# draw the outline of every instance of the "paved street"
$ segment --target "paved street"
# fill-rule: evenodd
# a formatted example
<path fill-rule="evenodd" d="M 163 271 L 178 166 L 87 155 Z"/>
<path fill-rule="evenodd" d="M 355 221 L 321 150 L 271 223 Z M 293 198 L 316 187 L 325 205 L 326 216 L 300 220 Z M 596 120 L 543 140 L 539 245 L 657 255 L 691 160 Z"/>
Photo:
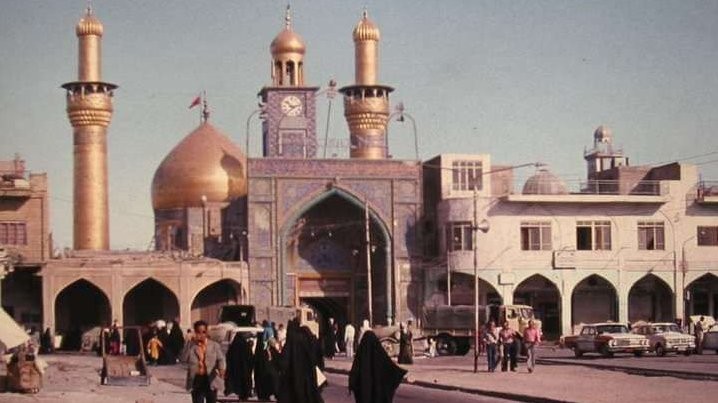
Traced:
<path fill-rule="evenodd" d="M 602 366 L 610 365 L 647 368 L 678 368 L 687 372 L 718 372 L 718 355 L 654 357 L 650 355 L 642 358 L 629 356 L 606 359 L 600 357 L 576 359 L 567 351 L 541 348 L 541 356 L 557 365 L 539 365 L 535 374 L 528 374 L 524 363 L 520 363 L 518 372 L 486 374 L 484 356 L 480 357 L 480 374 L 474 374 L 472 370 L 472 355 L 429 359 L 417 357 L 414 365 L 405 367 L 409 370 L 409 381 L 398 388 L 395 402 L 486 402 L 540 398 L 557 401 L 585 401 L 614 403 L 618 400 L 667 401 L 682 401 L 700 388 L 707 396 L 718 394 L 718 382 L 629 374 L 619 371 L 597 370 Z M 36 395 L 0 394 L 0 403 L 26 402 L 43 403 L 67 402 L 78 403 L 97 402 L 100 395 L 102 403 L 135 403 L 141 399 L 154 403 L 169 403 L 190 401 L 184 389 L 184 367 L 180 365 L 168 367 L 151 367 L 153 378 L 152 385 L 145 387 L 120 387 L 100 386 L 98 372 L 101 362 L 98 357 L 89 355 L 45 355 L 50 365 L 46 372 L 43 389 Z M 353 402 L 347 391 L 347 379 L 344 374 L 352 363 L 340 357 L 326 362 L 332 372 L 327 374 L 330 383 L 323 393 L 326 402 Z"/>

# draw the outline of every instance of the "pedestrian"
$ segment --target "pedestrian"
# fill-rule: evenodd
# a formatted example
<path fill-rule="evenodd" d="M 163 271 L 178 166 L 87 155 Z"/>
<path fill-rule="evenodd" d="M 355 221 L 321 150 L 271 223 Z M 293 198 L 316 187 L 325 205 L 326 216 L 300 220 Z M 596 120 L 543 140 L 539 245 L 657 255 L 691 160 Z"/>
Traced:
<path fill-rule="evenodd" d="M 502 328 L 499 333 L 499 339 L 503 349 L 503 355 L 501 363 L 501 371 L 506 372 L 509 366 L 511 371 L 515 373 L 517 366 L 516 337 L 516 332 L 509 327 L 508 321 L 505 321 Z"/>
<path fill-rule="evenodd" d="M 333 359 L 335 353 L 336 339 L 335 326 L 334 319 L 330 317 L 328 320 L 328 324 L 325 329 L 322 341 L 322 345 L 324 349 L 324 357 L 331 359 Z"/>
<path fill-rule="evenodd" d="M 706 329 L 705 324 L 705 320 L 704 316 L 701 316 L 698 322 L 695 324 L 694 329 L 696 349 L 697 354 L 702 354 L 703 349 L 703 345 L 704 333 Z"/>
<path fill-rule="evenodd" d="M 344 330 L 344 340 L 346 355 L 348 359 L 353 359 L 354 353 L 355 329 L 351 323 L 347 323 Z"/>
<path fill-rule="evenodd" d="M 277 348 L 280 352 L 283 347 L 286 341 L 286 338 L 287 334 L 286 329 L 282 323 L 281 322 L 278 326 L 277 333 L 277 337 L 276 337 L 278 344 Z"/>
<path fill-rule="evenodd" d="M 181 327 L 176 319 L 169 323 L 168 324 L 168 328 L 170 328 L 170 346 L 173 352 L 175 359 L 175 364 L 178 360 L 179 356 L 181 353 L 185 342 Z"/>
<path fill-rule="evenodd" d="M 248 335 L 241 333 L 236 333 L 228 349 L 226 357 L 226 364 L 227 366 L 226 375 L 225 396 L 234 393 L 238 396 L 240 400 L 246 400 L 250 397 L 252 389 L 252 375 L 254 364 L 254 359 L 252 350 L 248 340 Z"/>
<path fill-rule="evenodd" d="M 42 335 L 40 341 L 40 347 L 41 345 L 40 354 L 51 354 L 54 350 L 52 333 L 50 328 L 48 327 Z"/>
<path fill-rule="evenodd" d="M 274 331 L 270 324 L 267 320 L 263 320 L 262 323 L 263 332 L 262 335 L 262 340 L 261 338 L 262 343 L 261 348 L 266 348 L 269 339 L 274 338 Z"/>
<path fill-rule="evenodd" d="M 538 328 L 536 328 L 534 320 L 529 320 L 528 326 L 524 331 L 523 337 L 523 341 L 527 351 L 527 364 L 528 372 L 531 373 L 534 371 L 536 362 L 536 347 L 541 341 L 542 335 Z"/>
<path fill-rule="evenodd" d="M 121 335 L 120 337 L 119 326 L 116 319 L 113 323 L 109 339 L 110 347 L 110 354 L 115 355 L 119 355 L 120 353 Z"/>
<path fill-rule="evenodd" d="M 401 364 L 413 364 L 413 336 L 407 325 L 400 323 L 400 330 L 399 349 L 398 362 Z"/>
<path fill-rule="evenodd" d="M 217 391 L 220 387 L 219 385 L 224 377 L 226 368 L 226 360 L 219 344 L 207 337 L 207 323 L 201 320 L 194 323 L 194 334 L 192 338 L 185 346 L 181 355 L 181 360 L 188 364 L 187 370 L 186 389 L 191 392 L 192 400 L 193 403 L 216 403 Z"/>
<path fill-rule="evenodd" d="M 360 328 L 359 337 L 359 343 L 361 343 L 361 340 L 363 336 L 366 332 L 371 330 L 371 327 L 369 321 L 370 320 L 364 319 Z"/>
<path fill-rule="evenodd" d="M 433 337 L 429 337 L 428 340 L 428 358 L 432 358 L 436 357 L 437 353 L 437 342 L 435 338 Z"/>
<path fill-rule="evenodd" d="M 383 348 L 378 338 L 373 331 L 366 331 L 362 337 L 352 364 L 349 377 L 349 391 L 354 394 L 355 403 L 391 403 L 396 390 L 402 381 L 407 371 L 394 363 Z"/>
<path fill-rule="evenodd" d="M 317 351 L 321 348 L 309 329 L 303 330 L 299 327 L 299 323 L 295 318 L 288 323 L 286 344 L 282 352 L 281 372 L 279 386 L 276 397 L 279 403 L 324 403 L 317 381 L 318 377 L 318 364 Z"/>
<path fill-rule="evenodd" d="M 280 354 L 278 348 L 278 342 L 274 339 L 270 339 L 266 349 L 257 349 L 254 358 L 254 379 L 256 395 L 258 399 L 268 401 L 272 395 L 276 395 L 277 386 L 279 381 L 279 369 L 276 363 L 280 358 Z"/>
<path fill-rule="evenodd" d="M 157 330 L 153 330 L 152 336 L 149 340 L 147 344 L 147 352 L 150 364 L 154 365 L 158 365 L 161 352 L 162 348 L 163 348 L 163 344 L 160 340 Z"/>
<path fill-rule="evenodd" d="M 499 340 L 499 332 L 494 322 L 490 321 L 487 326 L 484 334 L 483 341 L 486 347 L 487 359 L 488 372 L 494 372 L 498 362 L 497 356 Z"/>

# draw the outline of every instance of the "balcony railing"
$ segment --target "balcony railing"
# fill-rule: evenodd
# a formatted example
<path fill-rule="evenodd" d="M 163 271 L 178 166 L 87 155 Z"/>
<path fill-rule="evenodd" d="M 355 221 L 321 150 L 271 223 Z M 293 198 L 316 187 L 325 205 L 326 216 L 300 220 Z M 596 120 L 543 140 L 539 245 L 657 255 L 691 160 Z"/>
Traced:
<path fill-rule="evenodd" d="M 665 185 L 656 180 L 627 181 L 613 180 L 588 180 L 580 183 L 578 192 L 574 193 L 581 194 L 622 195 L 634 195 L 657 196 L 664 195 L 666 192 Z"/>

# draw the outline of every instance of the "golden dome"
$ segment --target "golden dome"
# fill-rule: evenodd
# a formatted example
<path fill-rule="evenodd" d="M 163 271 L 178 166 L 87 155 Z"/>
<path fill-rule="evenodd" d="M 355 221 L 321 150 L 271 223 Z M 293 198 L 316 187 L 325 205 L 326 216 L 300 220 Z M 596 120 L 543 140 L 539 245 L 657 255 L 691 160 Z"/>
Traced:
<path fill-rule="evenodd" d="M 206 121 L 182 140 L 165 158 L 156 170 L 152 185 L 152 203 L 154 209 L 169 209 L 202 206 L 203 200 L 210 203 L 228 202 L 233 199 L 247 195 L 246 156 L 229 138 Z"/>
<path fill-rule="evenodd" d="M 285 53 L 297 53 L 303 55 L 305 54 L 306 48 L 304 41 L 299 35 L 292 30 L 291 25 L 291 18 L 290 7 L 287 6 L 285 18 L 285 29 L 279 33 L 272 42 L 269 49 L 274 56 Z"/>
<path fill-rule="evenodd" d="M 379 41 L 380 39 L 380 33 L 379 29 L 375 23 L 369 20 L 367 11 L 364 10 L 363 16 L 356 26 L 353 31 L 353 37 L 354 41 L 364 41 L 368 40 Z"/>
<path fill-rule="evenodd" d="M 82 36 L 90 35 L 103 36 L 103 26 L 101 22 L 96 18 L 92 12 L 91 8 L 88 7 L 85 16 L 82 17 L 76 26 L 76 33 L 77 37 Z"/>

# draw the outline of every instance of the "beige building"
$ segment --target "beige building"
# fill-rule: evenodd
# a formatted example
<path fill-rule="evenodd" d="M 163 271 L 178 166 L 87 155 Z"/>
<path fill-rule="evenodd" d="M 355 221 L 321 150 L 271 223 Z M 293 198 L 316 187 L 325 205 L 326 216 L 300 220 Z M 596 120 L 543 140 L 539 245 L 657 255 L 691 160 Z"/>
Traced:
<path fill-rule="evenodd" d="M 12 160 L 0 162 L 0 281 L 2 288 L 0 294 L 3 308 L 17 321 L 28 327 L 38 327 L 42 324 L 41 295 L 41 280 L 36 275 L 48 257 L 52 248 L 49 227 L 49 212 L 47 175 L 43 173 L 31 173 L 26 169 L 24 160 L 17 156 Z"/>
<path fill-rule="evenodd" d="M 487 233 L 478 232 L 478 262 L 481 302 L 519 303 L 533 305 L 547 332 L 552 335 L 572 333 L 572 326 L 582 322 L 656 320 L 671 321 L 692 314 L 716 315 L 718 308 L 718 202 L 717 189 L 700 182 L 697 167 L 689 164 L 676 163 L 660 166 L 629 166 L 629 159 L 613 146 L 610 130 L 599 126 L 594 137 L 594 147 L 585 154 L 588 167 L 588 179 L 571 187 L 542 166 L 525 183 L 514 185 L 512 167 L 493 165 L 489 155 L 442 154 L 425 164 L 427 220 L 434 229 L 437 261 L 429 275 L 428 305 L 447 303 L 447 262 L 451 272 L 452 304 L 473 304 L 473 232 L 474 210 L 478 221 L 486 219 L 491 227 Z"/>

